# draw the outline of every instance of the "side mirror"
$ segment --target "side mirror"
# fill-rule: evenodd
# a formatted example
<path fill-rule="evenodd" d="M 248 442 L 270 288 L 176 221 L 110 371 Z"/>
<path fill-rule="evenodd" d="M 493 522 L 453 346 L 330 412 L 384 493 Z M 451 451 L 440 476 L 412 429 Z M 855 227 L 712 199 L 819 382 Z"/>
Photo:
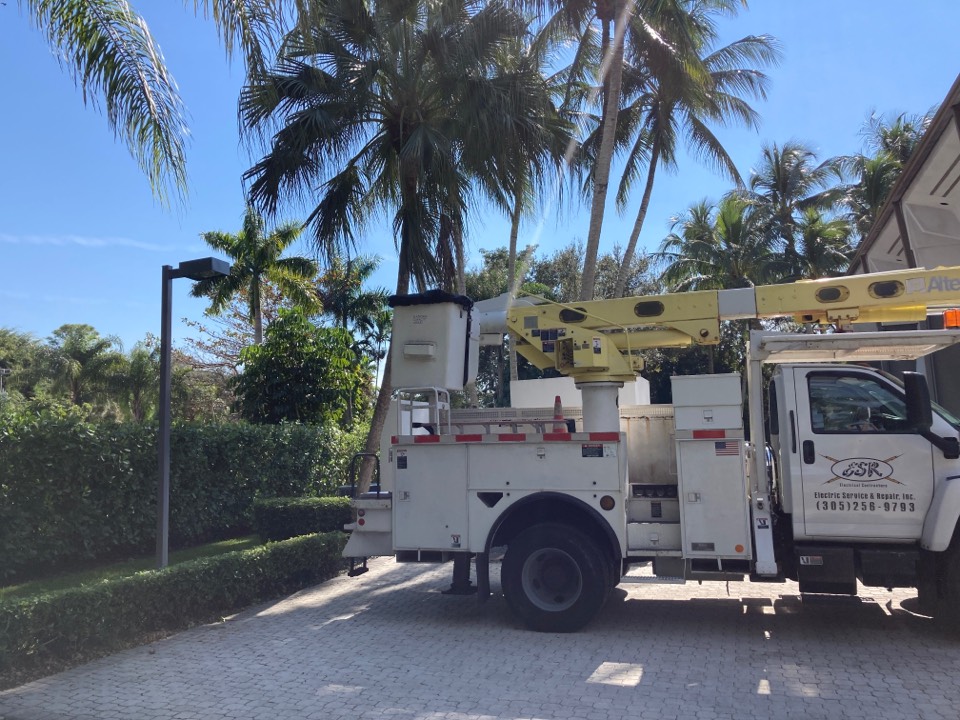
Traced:
<path fill-rule="evenodd" d="M 911 428 L 940 450 L 946 459 L 960 459 L 960 441 L 955 437 L 942 437 L 933 433 L 931 429 L 933 421 L 931 404 L 928 387 L 924 376 L 915 372 L 904 372 L 904 379 L 907 420 Z"/>
<path fill-rule="evenodd" d="M 906 402 L 906 408 L 907 420 L 911 428 L 918 432 L 929 431 L 933 423 L 932 410 L 926 378 L 922 374 L 915 372 L 904 372 L 904 379 Z"/>

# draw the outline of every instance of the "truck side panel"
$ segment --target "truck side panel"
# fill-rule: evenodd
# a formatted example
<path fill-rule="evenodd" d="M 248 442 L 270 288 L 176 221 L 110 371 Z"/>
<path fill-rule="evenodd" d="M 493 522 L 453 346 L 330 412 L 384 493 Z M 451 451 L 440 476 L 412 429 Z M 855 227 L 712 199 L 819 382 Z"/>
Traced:
<path fill-rule="evenodd" d="M 395 483 L 393 501 L 395 546 L 397 550 L 424 550 L 485 552 L 490 530 L 514 504 L 533 495 L 549 491 L 563 493 L 596 510 L 612 529 L 622 550 L 626 545 L 626 505 L 627 463 L 623 434 L 603 434 L 601 439 L 585 434 L 558 434 L 545 435 L 439 436 L 401 439 L 393 448 Z M 612 508 L 604 511 L 599 503 L 604 496 L 614 499 Z"/>

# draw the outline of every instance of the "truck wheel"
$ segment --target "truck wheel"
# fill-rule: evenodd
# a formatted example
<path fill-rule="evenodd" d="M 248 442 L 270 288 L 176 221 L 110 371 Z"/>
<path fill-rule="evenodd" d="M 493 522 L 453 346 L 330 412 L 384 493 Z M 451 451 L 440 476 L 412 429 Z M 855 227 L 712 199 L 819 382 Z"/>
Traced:
<path fill-rule="evenodd" d="M 576 529 L 561 524 L 545 523 L 529 527 L 510 542 L 502 566 L 502 584 L 505 597 L 512 611 L 532 629 L 541 632 L 574 632 L 587 624 L 601 608 L 611 586 L 609 566 L 592 539 Z"/>

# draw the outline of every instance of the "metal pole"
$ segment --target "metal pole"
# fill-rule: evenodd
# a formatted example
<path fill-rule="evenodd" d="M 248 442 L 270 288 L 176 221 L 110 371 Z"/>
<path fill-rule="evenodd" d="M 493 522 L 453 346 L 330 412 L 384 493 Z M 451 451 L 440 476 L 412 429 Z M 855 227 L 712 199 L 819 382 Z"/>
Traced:
<path fill-rule="evenodd" d="M 173 275 L 171 266 L 165 265 L 162 269 L 161 340 L 160 351 L 159 435 L 158 439 L 159 469 L 157 504 L 156 567 L 162 569 L 168 565 L 169 534 L 170 436 L 171 368 L 171 296 Z"/>

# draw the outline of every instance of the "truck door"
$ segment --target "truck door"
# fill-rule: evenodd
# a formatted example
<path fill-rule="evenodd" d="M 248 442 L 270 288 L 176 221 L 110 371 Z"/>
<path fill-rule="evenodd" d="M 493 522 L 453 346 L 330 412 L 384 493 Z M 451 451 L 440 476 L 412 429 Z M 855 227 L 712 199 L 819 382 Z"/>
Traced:
<path fill-rule="evenodd" d="M 928 441 L 907 429 L 905 402 L 902 391 L 879 375 L 855 368 L 816 369 L 808 367 L 794 368 L 797 400 L 797 428 L 801 466 L 803 530 L 801 534 L 812 538 L 915 539 L 921 536 L 924 518 L 933 496 L 933 449 Z"/>

